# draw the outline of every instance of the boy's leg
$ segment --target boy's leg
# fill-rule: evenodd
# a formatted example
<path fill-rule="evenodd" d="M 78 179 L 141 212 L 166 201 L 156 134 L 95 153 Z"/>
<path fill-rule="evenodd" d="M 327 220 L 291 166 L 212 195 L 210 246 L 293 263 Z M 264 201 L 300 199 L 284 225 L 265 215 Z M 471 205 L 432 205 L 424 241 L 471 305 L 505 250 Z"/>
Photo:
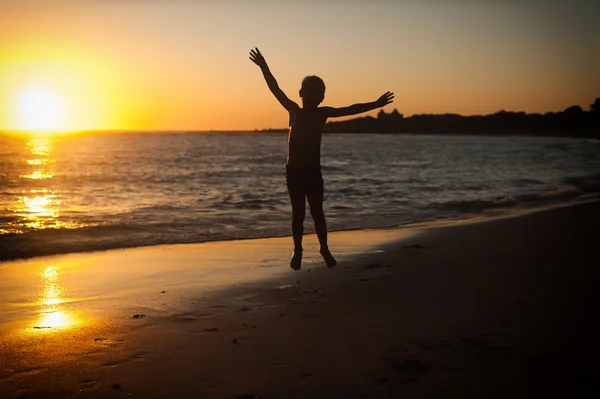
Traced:
<path fill-rule="evenodd" d="M 328 267 L 332 267 L 336 266 L 337 262 L 329 251 L 327 239 L 327 226 L 323 208 L 324 192 L 322 178 L 317 189 L 307 194 L 311 215 L 313 219 L 316 233 L 320 244 L 320 251 Z"/>
<path fill-rule="evenodd" d="M 303 222 L 305 217 L 305 195 L 303 191 L 299 189 L 298 185 L 293 183 L 295 181 L 287 176 L 287 182 L 288 192 L 292 208 L 292 233 L 294 245 L 294 249 L 290 263 L 290 267 L 295 270 L 300 270 L 301 267 L 302 255 Z"/>
<path fill-rule="evenodd" d="M 310 212 L 314 222 L 315 231 L 317 235 L 321 248 L 322 249 L 328 249 L 327 236 L 327 228 L 326 221 L 323 208 L 323 196 L 316 193 L 311 193 L 307 195 L 310 209 Z"/>
<path fill-rule="evenodd" d="M 294 244 L 294 251 L 302 251 L 303 224 L 305 217 L 305 195 L 297 195 L 290 191 L 290 198 L 292 209 L 292 233 Z"/>

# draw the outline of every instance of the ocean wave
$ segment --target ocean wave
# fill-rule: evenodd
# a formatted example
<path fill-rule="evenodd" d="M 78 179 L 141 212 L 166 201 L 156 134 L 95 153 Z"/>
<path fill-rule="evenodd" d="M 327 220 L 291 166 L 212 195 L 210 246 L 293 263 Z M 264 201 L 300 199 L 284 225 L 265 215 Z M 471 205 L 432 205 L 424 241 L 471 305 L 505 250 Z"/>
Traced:
<path fill-rule="evenodd" d="M 493 208 L 513 207 L 518 205 L 551 202 L 559 200 L 574 199 L 590 193 L 600 193 L 600 176 L 590 176 L 586 177 L 577 177 L 566 179 L 570 184 L 539 192 L 516 195 L 510 195 L 489 199 L 478 199 L 459 201 L 449 201 L 437 204 L 440 208 L 453 210 L 461 212 L 465 212 L 480 211 Z"/>
<path fill-rule="evenodd" d="M 278 220 L 277 227 L 269 226 L 254 226 L 253 220 L 243 220 L 239 218 L 220 218 L 217 222 L 211 221 L 203 224 L 187 223 L 167 223 L 151 226 L 147 225 L 115 224 L 91 226 L 75 229 L 47 229 L 30 231 L 20 234 L 13 233 L 1 235 L 0 244 L 0 262 L 10 260 L 70 253 L 100 251 L 112 249 L 121 249 L 148 246 L 193 243 L 216 241 L 280 236 L 288 233 L 289 228 L 288 223 L 282 223 Z"/>
<path fill-rule="evenodd" d="M 191 211 L 195 208 L 190 205 L 184 205 L 162 204 L 155 204 L 157 205 L 152 205 L 134 208 L 130 212 L 126 213 L 129 215 L 139 213 L 175 212 L 187 212 Z"/>
<path fill-rule="evenodd" d="M 578 177 L 570 177 L 565 179 L 565 183 L 575 186 L 586 192 L 595 192 L 600 191 L 600 174 L 591 175 Z"/>
<path fill-rule="evenodd" d="M 516 186 L 521 187 L 527 187 L 533 185 L 539 185 L 544 184 L 544 182 L 538 179 L 530 178 L 520 178 L 518 179 L 514 179 L 510 181 L 510 183 Z"/>

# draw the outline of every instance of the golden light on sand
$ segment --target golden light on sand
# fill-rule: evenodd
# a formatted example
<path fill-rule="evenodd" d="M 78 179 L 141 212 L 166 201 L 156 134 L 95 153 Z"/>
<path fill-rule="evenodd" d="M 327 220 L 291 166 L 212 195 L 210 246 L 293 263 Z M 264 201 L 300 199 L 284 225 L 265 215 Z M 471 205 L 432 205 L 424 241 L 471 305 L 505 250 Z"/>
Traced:
<path fill-rule="evenodd" d="M 36 328 L 39 329 L 52 329 L 63 328 L 67 327 L 72 324 L 72 320 L 68 314 L 64 312 L 55 310 L 48 310 L 43 313 L 42 318 L 38 322 Z"/>
<path fill-rule="evenodd" d="M 51 265 L 43 269 L 40 274 L 42 281 L 42 288 L 38 302 L 40 309 L 38 318 L 33 325 L 33 329 L 46 331 L 61 330 L 67 329 L 72 327 L 80 322 L 76 315 L 64 308 L 64 304 L 68 301 L 64 298 L 63 289 L 60 283 L 60 273 L 58 267 Z"/>
<path fill-rule="evenodd" d="M 63 98 L 53 89 L 47 86 L 33 86 L 22 89 L 18 94 L 15 101 L 15 108 L 20 129 L 39 132 L 57 130 L 65 128 L 65 122 L 66 104 Z"/>

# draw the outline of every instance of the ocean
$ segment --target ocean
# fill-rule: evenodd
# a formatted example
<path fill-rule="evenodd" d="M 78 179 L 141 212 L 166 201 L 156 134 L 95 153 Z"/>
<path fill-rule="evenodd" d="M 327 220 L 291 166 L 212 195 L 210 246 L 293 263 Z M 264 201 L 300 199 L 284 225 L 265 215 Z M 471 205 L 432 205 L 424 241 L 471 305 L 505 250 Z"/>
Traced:
<path fill-rule="evenodd" d="M 0 134 L 0 260 L 51 254 L 153 245 L 282 236 L 290 234 L 291 211 L 285 184 L 286 135 L 279 133 L 252 133 L 123 132 L 52 135 Z M 523 205 L 542 206 L 552 202 L 599 197 L 600 191 L 600 141 L 588 139 L 510 136 L 506 137 L 385 134 L 325 134 L 322 143 L 322 166 L 325 183 L 325 209 L 329 230 L 363 229 L 395 226 Z M 304 231 L 313 232 L 308 211 Z"/>

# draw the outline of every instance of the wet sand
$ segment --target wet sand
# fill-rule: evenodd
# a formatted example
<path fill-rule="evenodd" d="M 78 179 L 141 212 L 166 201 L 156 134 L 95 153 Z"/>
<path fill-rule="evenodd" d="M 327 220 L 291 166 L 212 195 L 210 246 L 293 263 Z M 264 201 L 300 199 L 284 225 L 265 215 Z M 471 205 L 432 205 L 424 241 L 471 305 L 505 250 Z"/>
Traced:
<path fill-rule="evenodd" d="M 0 398 L 329 398 L 586 397 L 600 392 L 598 290 L 598 228 L 600 224 L 600 203 L 594 202 L 529 213 L 513 217 L 383 231 L 356 231 L 331 234 L 331 248 L 339 257 L 339 267 L 329 271 L 318 257 L 314 237 L 308 236 L 302 272 L 293 272 L 287 267 L 291 238 L 280 238 L 147 248 L 67 255 L 0 264 Z"/>

